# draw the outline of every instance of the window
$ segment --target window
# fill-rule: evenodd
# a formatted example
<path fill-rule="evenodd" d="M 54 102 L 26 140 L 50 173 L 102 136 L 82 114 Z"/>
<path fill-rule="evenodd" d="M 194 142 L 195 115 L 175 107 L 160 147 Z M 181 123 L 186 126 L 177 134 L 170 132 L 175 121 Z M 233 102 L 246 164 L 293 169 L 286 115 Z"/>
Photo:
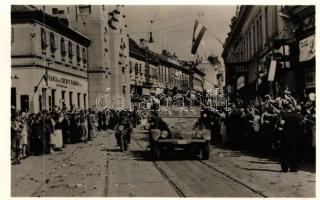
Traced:
<path fill-rule="evenodd" d="M 273 21 L 272 26 L 273 24 L 273 31 L 272 29 L 273 33 L 276 33 L 278 30 L 278 20 L 277 16 L 278 18 L 278 13 L 277 6 L 272 6 L 273 10 L 272 16 L 273 15 L 272 19 Z"/>
<path fill-rule="evenodd" d="M 82 54 L 83 62 L 86 63 L 87 61 L 87 55 L 86 48 L 82 48 Z"/>
<path fill-rule="evenodd" d="M 61 38 L 60 43 L 61 41 L 61 54 L 63 58 L 66 54 L 66 52 L 65 39 L 63 38 Z"/>
<path fill-rule="evenodd" d="M 252 59 L 251 58 L 251 46 L 252 48 L 251 43 L 251 31 L 249 31 L 248 42 L 248 60 Z"/>
<path fill-rule="evenodd" d="M 83 94 L 83 95 L 84 109 L 88 108 L 87 107 L 86 102 L 86 94 Z"/>
<path fill-rule="evenodd" d="M 132 63 L 133 62 L 129 61 L 129 73 L 131 74 L 133 71 L 132 67 Z"/>
<path fill-rule="evenodd" d="M 62 108 L 64 109 L 66 107 L 65 98 L 66 91 L 62 90 L 61 92 L 61 96 Z"/>
<path fill-rule="evenodd" d="M 56 106 L 55 101 L 56 101 L 55 94 L 56 90 L 54 89 L 51 90 L 51 94 L 52 108 L 54 108 Z"/>
<path fill-rule="evenodd" d="M 73 46 L 71 41 L 69 41 L 68 44 L 68 53 L 70 58 L 73 57 Z"/>
<path fill-rule="evenodd" d="M 42 50 L 45 50 L 47 48 L 48 44 L 47 43 L 46 32 L 42 27 L 41 30 L 41 46 Z"/>
<path fill-rule="evenodd" d="M 62 90 L 61 93 L 61 97 L 64 102 L 65 99 L 65 91 Z"/>
<path fill-rule="evenodd" d="M 58 9 L 56 8 L 52 8 L 52 14 L 58 14 Z"/>
<path fill-rule="evenodd" d="M 76 51 L 77 61 L 79 62 L 81 59 L 80 51 L 80 47 L 78 44 L 76 47 Z"/>
<path fill-rule="evenodd" d="M 126 93 L 126 86 L 122 86 L 122 91 L 124 96 Z"/>
<path fill-rule="evenodd" d="M 79 10 L 79 13 L 83 14 L 87 14 L 91 13 L 91 5 L 80 5 L 78 6 Z"/>
<path fill-rule="evenodd" d="M 73 101 L 72 96 L 73 98 L 73 92 L 69 92 L 69 103 L 71 110 L 73 107 Z"/>
<path fill-rule="evenodd" d="M 77 93 L 77 106 L 80 107 L 80 93 Z"/>
<path fill-rule="evenodd" d="M 15 42 L 14 41 L 14 28 L 12 26 L 11 31 L 11 43 Z"/>
<path fill-rule="evenodd" d="M 268 28 L 269 24 L 268 17 L 268 8 L 266 5 L 265 10 L 265 32 L 266 40 L 270 39 L 269 38 L 269 32 Z"/>
<path fill-rule="evenodd" d="M 253 54 L 257 53 L 256 52 L 256 42 L 257 44 L 256 37 L 256 28 L 254 24 L 253 26 L 253 30 L 252 28 L 253 34 Z"/>
<path fill-rule="evenodd" d="M 257 45 L 257 50 L 261 49 L 260 48 L 260 42 L 261 44 L 260 37 L 260 19 L 259 17 L 256 23 L 256 31 Z"/>
<path fill-rule="evenodd" d="M 142 68 L 142 64 L 140 64 L 139 67 L 140 75 L 143 75 Z"/>
<path fill-rule="evenodd" d="M 17 102 L 16 99 L 17 91 L 16 93 L 16 89 L 17 88 L 13 87 L 11 89 L 11 106 L 15 106 L 15 108 L 17 103 L 15 102 Z"/>
<path fill-rule="evenodd" d="M 53 32 L 50 32 L 50 48 L 52 53 L 54 53 L 57 48 L 55 40 L 55 37 Z"/>
<path fill-rule="evenodd" d="M 247 36 L 246 34 L 244 41 L 244 58 L 246 62 L 247 59 Z"/>
<path fill-rule="evenodd" d="M 138 64 L 136 62 L 135 67 L 135 74 L 137 77 L 138 73 Z"/>
<path fill-rule="evenodd" d="M 260 20 L 259 19 L 260 23 L 259 30 L 260 34 L 260 38 L 259 36 L 260 44 L 260 48 L 264 47 L 263 46 L 263 42 L 262 31 L 263 33 L 262 26 L 262 18 L 261 14 L 259 18 Z"/>

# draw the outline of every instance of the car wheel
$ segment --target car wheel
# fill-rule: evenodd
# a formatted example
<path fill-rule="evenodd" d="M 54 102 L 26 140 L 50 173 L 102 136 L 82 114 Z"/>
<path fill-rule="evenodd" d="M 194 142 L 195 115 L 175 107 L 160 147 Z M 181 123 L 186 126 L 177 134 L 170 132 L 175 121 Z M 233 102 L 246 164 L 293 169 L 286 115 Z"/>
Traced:
<path fill-rule="evenodd" d="M 203 160 L 208 160 L 209 158 L 210 147 L 209 143 L 207 143 L 201 148 L 200 153 L 200 159 Z"/>

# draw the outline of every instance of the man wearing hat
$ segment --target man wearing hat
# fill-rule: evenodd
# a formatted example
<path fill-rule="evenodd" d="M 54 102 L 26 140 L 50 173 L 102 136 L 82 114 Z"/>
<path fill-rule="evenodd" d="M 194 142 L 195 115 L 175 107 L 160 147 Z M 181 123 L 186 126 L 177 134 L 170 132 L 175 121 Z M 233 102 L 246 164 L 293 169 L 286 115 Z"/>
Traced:
<path fill-rule="evenodd" d="M 287 172 L 290 168 L 290 172 L 297 172 L 297 161 L 298 141 L 297 141 L 299 137 L 298 136 L 301 129 L 302 116 L 294 112 L 294 105 L 288 102 L 284 102 L 283 106 L 284 110 L 285 111 L 283 115 L 284 123 L 284 132 L 281 137 L 281 171 L 283 172 Z"/>

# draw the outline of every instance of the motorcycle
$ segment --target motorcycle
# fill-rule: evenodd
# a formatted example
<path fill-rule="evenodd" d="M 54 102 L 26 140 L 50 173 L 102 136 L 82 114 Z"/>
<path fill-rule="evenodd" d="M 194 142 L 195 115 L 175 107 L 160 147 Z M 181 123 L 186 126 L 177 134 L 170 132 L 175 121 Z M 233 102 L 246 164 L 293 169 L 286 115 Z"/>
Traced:
<path fill-rule="evenodd" d="M 117 139 L 117 143 L 120 147 L 120 150 L 123 152 L 128 150 L 128 144 L 130 143 L 131 135 L 131 130 L 132 130 L 130 126 L 130 122 L 127 120 L 122 120 L 124 121 L 120 122 L 115 133 L 116 139 Z"/>

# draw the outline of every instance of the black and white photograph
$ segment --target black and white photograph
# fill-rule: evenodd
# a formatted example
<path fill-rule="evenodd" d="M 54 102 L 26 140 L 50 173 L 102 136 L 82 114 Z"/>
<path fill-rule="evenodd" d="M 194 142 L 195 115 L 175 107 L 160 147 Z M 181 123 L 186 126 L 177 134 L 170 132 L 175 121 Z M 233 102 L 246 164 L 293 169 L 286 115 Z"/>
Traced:
<path fill-rule="evenodd" d="M 94 4 L 87 0 L 87 4 L 22 4 L 10 4 L 10 28 L 2 30 L 11 36 L 10 46 L 11 82 L 4 86 L 12 89 L 3 98 L 10 100 L 10 107 L 7 133 L 8 159 L 1 163 L 9 165 L 9 197 L 148 197 L 269 198 L 316 198 L 316 4 L 296 4 L 253 5 L 237 3 L 232 5 L 159 5 L 112 4 L 111 0 L 105 5 Z"/>

